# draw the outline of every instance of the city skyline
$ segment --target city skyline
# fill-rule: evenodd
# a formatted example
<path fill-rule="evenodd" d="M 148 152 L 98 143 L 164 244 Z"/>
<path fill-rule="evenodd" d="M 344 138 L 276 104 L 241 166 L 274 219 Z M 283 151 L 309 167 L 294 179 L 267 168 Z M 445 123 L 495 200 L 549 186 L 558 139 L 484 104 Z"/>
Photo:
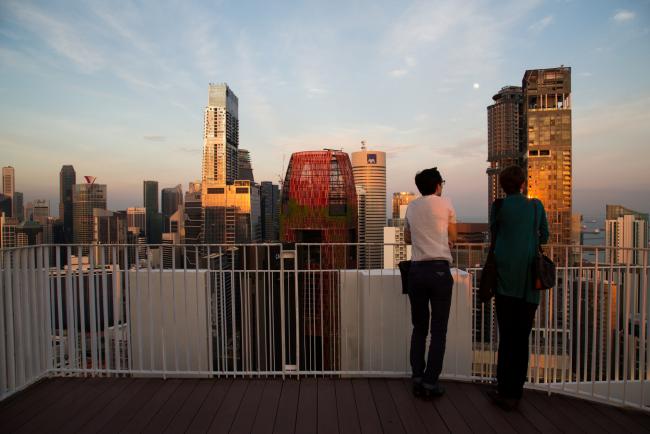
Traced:
<path fill-rule="evenodd" d="M 349 153 L 358 150 L 364 138 L 373 149 L 387 152 L 387 193 L 415 190 L 412 179 L 416 170 L 437 165 L 447 181 L 444 193 L 451 196 L 461 218 L 485 218 L 485 171 L 487 155 L 485 109 L 502 86 L 519 85 L 523 70 L 568 65 L 573 69 L 574 165 L 574 211 L 590 216 L 603 215 L 605 204 L 614 202 L 648 212 L 650 175 L 643 167 L 649 153 L 646 146 L 650 130 L 650 91 L 645 78 L 650 61 L 644 53 L 650 39 L 648 5 L 632 2 L 559 4 L 544 2 L 467 3 L 462 14 L 453 12 L 462 6 L 447 2 L 374 6 L 370 3 L 341 7 L 342 21 L 330 29 L 333 13 L 316 4 L 272 12 L 262 5 L 246 13 L 226 8 L 213 25 L 206 7 L 195 3 L 178 13 L 178 21 L 166 27 L 174 11 L 160 12 L 138 27 L 146 8 L 131 7 L 119 12 L 104 10 L 100 4 L 85 5 L 65 14 L 47 5 L 10 2 L 0 5 L 0 78 L 11 85 L 1 87 L 0 128 L 1 165 L 16 168 L 16 190 L 24 193 L 26 201 L 49 199 L 52 211 L 58 209 L 58 172 L 63 164 L 72 164 L 79 176 L 92 175 L 108 187 L 109 209 L 124 209 L 141 203 L 140 184 L 145 179 L 157 180 L 161 188 L 200 179 L 201 127 L 207 82 L 226 82 L 234 88 L 242 104 L 240 147 L 249 150 L 257 180 L 279 181 L 293 151 L 338 147 Z M 34 109 L 48 114 L 39 118 L 39 128 L 31 128 Z M 158 40 L 162 27 L 170 35 Z M 285 50 L 268 50 L 274 44 Z M 95 159 L 98 151 L 110 150 Z M 376 92 L 390 87 L 394 92 Z"/>

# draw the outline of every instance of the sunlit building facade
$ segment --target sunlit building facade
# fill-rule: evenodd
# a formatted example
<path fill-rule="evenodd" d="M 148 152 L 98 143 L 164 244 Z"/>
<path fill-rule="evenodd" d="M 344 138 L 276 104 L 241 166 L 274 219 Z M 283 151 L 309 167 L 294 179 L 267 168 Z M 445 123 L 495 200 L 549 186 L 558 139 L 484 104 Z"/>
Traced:
<path fill-rule="evenodd" d="M 94 216 L 93 209 L 99 209 L 106 210 L 107 206 L 107 186 L 103 184 L 96 184 L 92 181 L 84 184 L 75 184 L 73 187 L 73 240 L 75 244 L 92 244 L 94 235 Z M 87 254 L 87 247 L 84 247 L 84 254 Z"/>
<path fill-rule="evenodd" d="M 400 210 L 402 205 L 407 205 L 418 196 L 414 193 L 410 192 L 394 192 L 392 196 L 392 219 L 404 218 L 400 216 Z"/>
<path fill-rule="evenodd" d="M 210 83 L 209 88 L 209 96 L 204 118 L 204 135 L 202 177 L 202 181 L 214 181 L 224 183 L 231 183 L 237 179 L 238 165 L 239 130 L 238 113 L 238 98 L 225 83 L 217 84 Z"/>
<path fill-rule="evenodd" d="M 606 261 L 611 263 L 631 265 L 643 265 L 644 261 L 644 251 L 639 249 L 644 249 L 648 248 L 648 229 L 649 215 L 646 213 L 641 213 L 624 207 L 620 205 L 608 205 L 606 207 L 605 236 L 606 252 Z M 648 257 L 645 261 L 650 261 Z"/>
<path fill-rule="evenodd" d="M 527 192 L 529 197 L 540 199 L 544 205 L 548 219 L 550 236 L 549 243 L 568 245 L 572 240 L 572 125 L 571 102 L 571 67 L 561 67 L 526 71 L 523 80 L 524 114 L 524 130 L 527 153 Z"/>

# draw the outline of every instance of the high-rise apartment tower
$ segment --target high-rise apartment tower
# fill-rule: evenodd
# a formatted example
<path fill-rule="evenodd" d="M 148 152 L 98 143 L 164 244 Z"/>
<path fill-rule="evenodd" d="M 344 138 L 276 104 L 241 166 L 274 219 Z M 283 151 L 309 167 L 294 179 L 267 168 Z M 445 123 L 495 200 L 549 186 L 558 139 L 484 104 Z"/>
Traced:
<path fill-rule="evenodd" d="M 231 183 L 237 178 L 238 164 L 239 131 L 238 114 L 238 98 L 225 83 L 220 84 L 209 84 L 209 96 L 204 118 L 204 138 L 202 172 L 202 181 L 216 181 L 224 183 Z"/>
<path fill-rule="evenodd" d="M 527 173 L 528 179 L 527 192 L 529 197 L 540 199 L 544 205 L 549 223 L 549 244 L 571 244 L 572 208 L 572 126 L 571 103 L 571 68 L 562 66 L 556 68 L 529 70 L 525 72 L 522 85 L 524 102 L 524 132 L 527 151 Z"/>
<path fill-rule="evenodd" d="M 16 207 L 14 198 L 15 188 L 15 170 L 12 166 L 2 167 L 2 193 L 11 200 L 11 212 L 7 217 L 15 217 L 15 209 Z"/>
<path fill-rule="evenodd" d="M 523 129 L 523 97 L 522 88 L 518 86 L 505 86 L 493 98 L 494 103 L 487 107 L 488 127 L 488 158 L 489 166 L 487 170 L 488 178 L 488 210 L 490 210 L 493 202 L 499 198 L 503 198 L 505 194 L 500 187 L 498 175 L 504 168 L 514 165 L 522 166 L 522 159 L 525 148 Z"/>

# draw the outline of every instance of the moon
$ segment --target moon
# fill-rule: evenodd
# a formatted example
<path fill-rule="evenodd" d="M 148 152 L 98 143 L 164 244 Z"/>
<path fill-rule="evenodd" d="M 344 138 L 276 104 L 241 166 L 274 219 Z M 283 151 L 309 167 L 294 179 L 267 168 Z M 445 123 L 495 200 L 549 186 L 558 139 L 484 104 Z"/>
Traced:
<path fill-rule="evenodd" d="M 474 89 L 479 89 L 480 86 L 479 83 L 474 83 L 473 86 Z"/>

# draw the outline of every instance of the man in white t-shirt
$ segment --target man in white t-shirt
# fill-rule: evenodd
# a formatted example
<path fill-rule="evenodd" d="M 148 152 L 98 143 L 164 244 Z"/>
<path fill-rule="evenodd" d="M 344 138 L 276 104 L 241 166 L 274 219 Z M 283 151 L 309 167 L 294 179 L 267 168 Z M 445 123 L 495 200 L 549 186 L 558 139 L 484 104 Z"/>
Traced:
<path fill-rule="evenodd" d="M 444 181 L 436 167 L 419 172 L 415 177 L 415 183 L 422 196 L 409 203 L 406 213 L 405 241 L 412 244 L 411 266 L 408 277 L 408 292 L 411 308 L 413 330 L 411 339 L 410 358 L 412 369 L 413 391 L 416 396 L 424 397 L 441 396 L 445 389 L 437 382 L 442 369 L 446 342 L 447 327 L 452 294 L 453 280 L 450 270 L 452 257 L 450 249 L 456 238 L 456 214 L 450 199 L 441 197 Z M 430 326 L 431 338 L 427 359 L 425 363 L 426 340 Z"/>

